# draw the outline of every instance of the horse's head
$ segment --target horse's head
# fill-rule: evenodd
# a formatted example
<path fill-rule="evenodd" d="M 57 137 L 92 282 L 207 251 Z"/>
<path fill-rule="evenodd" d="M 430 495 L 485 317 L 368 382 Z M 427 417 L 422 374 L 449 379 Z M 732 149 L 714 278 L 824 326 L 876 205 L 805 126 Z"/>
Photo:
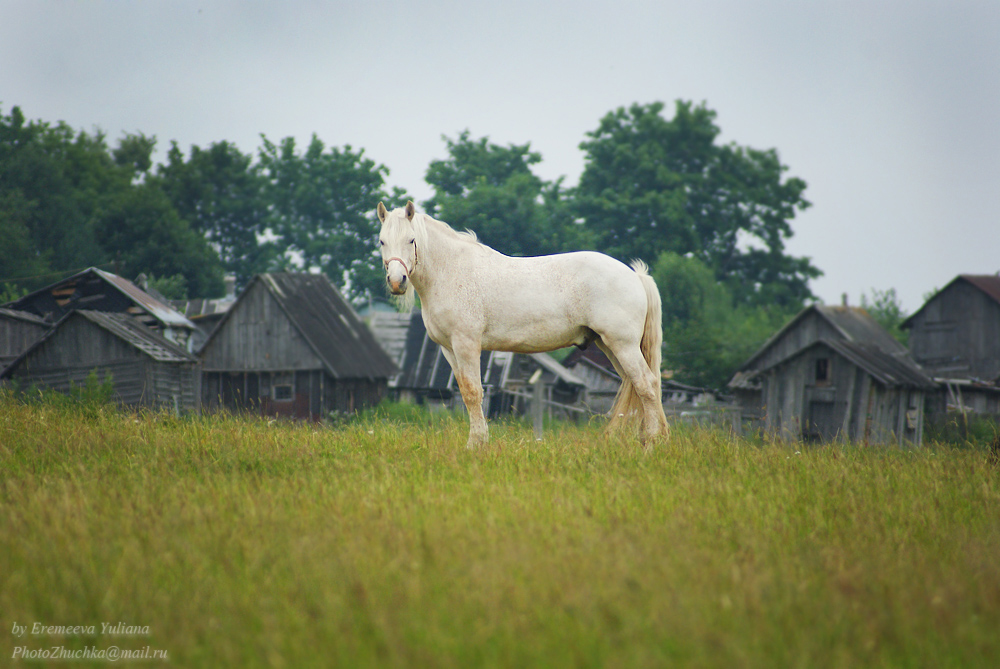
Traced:
<path fill-rule="evenodd" d="M 391 293 L 398 296 L 405 295 L 410 288 L 410 276 L 416 268 L 417 257 L 416 233 L 413 221 L 416 212 L 412 201 L 408 201 L 404 208 L 387 211 L 382 202 L 378 203 L 377 212 L 381 225 L 379 236 L 379 244 L 386 275 L 386 281 Z"/>

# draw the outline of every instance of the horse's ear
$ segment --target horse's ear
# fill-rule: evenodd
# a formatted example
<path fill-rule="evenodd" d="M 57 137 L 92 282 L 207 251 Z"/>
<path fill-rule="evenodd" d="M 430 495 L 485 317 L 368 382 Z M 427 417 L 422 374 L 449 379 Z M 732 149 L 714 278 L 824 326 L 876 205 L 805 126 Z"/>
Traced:
<path fill-rule="evenodd" d="M 415 214 L 415 207 L 412 201 L 408 201 L 405 207 L 405 213 L 408 220 L 412 221 Z"/>
<path fill-rule="evenodd" d="M 383 203 L 384 202 L 379 201 L 377 208 L 377 214 L 380 222 L 384 223 L 387 215 L 387 211 Z"/>

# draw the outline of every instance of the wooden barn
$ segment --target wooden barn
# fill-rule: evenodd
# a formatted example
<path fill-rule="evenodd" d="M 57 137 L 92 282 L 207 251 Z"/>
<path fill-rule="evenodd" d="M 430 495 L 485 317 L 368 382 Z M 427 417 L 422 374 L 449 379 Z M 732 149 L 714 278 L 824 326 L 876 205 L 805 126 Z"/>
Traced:
<path fill-rule="evenodd" d="M 866 345 L 899 356 L 907 355 L 907 349 L 878 324 L 864 309 L 847 306 L 831 306 L 818 304 L 805 308 L 765 342 L 738 370 L 728 385 L 738 403 L 746 413 L 763 415 L 765 408 L 761 385 L 757 376 L 758 372 L 821 340 L 835 341 L 840 340 Z"/>
<path fill-rule="evenodd" d="M 960 275 L 939 291 L 900 326 L 910 330 L 909 345 L 914 359 L 938 381 L 941 389 L 929 410 L 936 415 L 953 411 L 1000 415 L 1000 305 L 1000 275 Z"/>
<path fill-rule="evenodd" d="M 233 411 L 249 411 L 263 415 L 321 420 L 333 413 L 350 413 L 376 404 L 386 395 L 388 379 L 397 373 L 397 368 L 352 308 L 325 276 L 305 273 L 271 273 L 254 277 L 219 322 L 198 353 L 203 363 L 203 402 L 207 409 L 223 407 Z"/>
<path fill-rule="evenodd" d="M 909 344 L 912 357 L 933 376 L 954 379 L 976 379 L 989 382 L 1000 376 L 1000 275 L 960 275 L 933 296 L 916 312 L 900 325 L 910 331 Z"/>
<path fill-rule="evenodd" d="M 918 413 L 922 425 L 925 396 L 934 392 L 933 380 L 910 358 L 907 349 L 878 324 L 864 309 L 846 306 L 813 305 L 804 309 L 774 335 L 741 366 L 729 385 L 746 416 L 756 417 L 764 428 L 787 437 L 825 440 L 839 437 L 882 443 L 890 433 L 897 439 L 920 443 L 923 427 L 908 427 L 913 422 L 901 421 L 900 416 L 912 418 Z M 897 407 L 890 411 L 882 405 Z"/>
<path fill-rule="evenodd" d="M 190 320 L 171 306 L 144 291 L 130 281 L 111 273 L 95 268 L 90 268 L 4 305 L 11 309 L 28 312 L 52 324 L 73 310 L 84 310 L 127 314 L 150 329 L 157 331 L 165 338 L 190 351 L 194 350 L 192 338 L 197 328 Z"/>
<path fill-rule="evenodd" d="M 766 408 L 764 426 L 767 431 L 790 439 L 825 442 L 841 439 L 861 443 L 910 443 L 918 445 L 922 442 L 925 399 L 937 389 L 935 383 L 908 356 L 892 354 L 876 347 L 843 339 L 820 339 L 785 358 L 769 364 L 755 374 L 761 384 Z"/>
<path fill-rule="evenodd" d="M 111 377 L 115 401 L 124 406 L 171 410 L 177 412 L 198 412 L 200 397 L 200 364 L 195 356 L 126 314 L 80 310 L 71 312 L 58 321 L 45 335 L 15 359 L 0 375 L 0 379 L 15 381 L 23 390 L 33 385 L 62 392 L 84 386 L 89 375 L 95 371 L 100 382 Z"/>
<path fill-rule="evenodd" d="M 27 312 L 4 308 L 0 308 L 0 371 L 42 337 L 51 325 L 38 316 Z"/>

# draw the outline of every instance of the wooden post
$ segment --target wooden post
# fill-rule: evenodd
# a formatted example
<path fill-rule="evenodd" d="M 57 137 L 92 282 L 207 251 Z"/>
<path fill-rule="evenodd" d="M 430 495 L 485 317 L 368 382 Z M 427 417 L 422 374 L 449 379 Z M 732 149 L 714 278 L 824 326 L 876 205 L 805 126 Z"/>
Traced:
<path fill-rule="evenodd" d="M 538 368 L 534 373 L 529 380 L 529 384 L 533 386 L 533 398 L 531 406 L 531 412 L 533 419 L 533 423 L 534 433 L 536 440 L 542 440 L 543 436 L 544 398 L 545 389 L 542 380 L 542 369 Z"/>

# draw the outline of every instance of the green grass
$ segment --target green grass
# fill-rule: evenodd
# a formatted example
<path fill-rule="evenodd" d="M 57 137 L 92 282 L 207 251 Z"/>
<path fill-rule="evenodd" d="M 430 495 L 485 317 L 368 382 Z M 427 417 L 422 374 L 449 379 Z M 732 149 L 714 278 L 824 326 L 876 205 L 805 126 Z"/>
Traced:
<path fill-rule="evenodd" d="M 648 454 L 632 442 L 604 439 L 598 426 L 559 427 L 535 443 L 528 425 L 492 424 L 492 445 L 479 453 L 465 451 L 466 422 L 394 406 L 333 428 L 231 417 L 190 418 L 122 413 L 100 407 L 20 402 L 0 397 L 0 652 L 10 659 L 16 646 L 166 649 L 173 667 L 473 666 L 942 667 L 995 666 L 1000 650 L 1000 473 L 983 451 L 942 447 L 907 450 L 839 446 L 819 448 L 734 438 L 723 433 L 675 426 L 671 443 Z M 12 635 L 14 624 L 97 625 L 95 636 Z M 149 626 L 148 637 L 101 636 L 100 622 Z"/>

